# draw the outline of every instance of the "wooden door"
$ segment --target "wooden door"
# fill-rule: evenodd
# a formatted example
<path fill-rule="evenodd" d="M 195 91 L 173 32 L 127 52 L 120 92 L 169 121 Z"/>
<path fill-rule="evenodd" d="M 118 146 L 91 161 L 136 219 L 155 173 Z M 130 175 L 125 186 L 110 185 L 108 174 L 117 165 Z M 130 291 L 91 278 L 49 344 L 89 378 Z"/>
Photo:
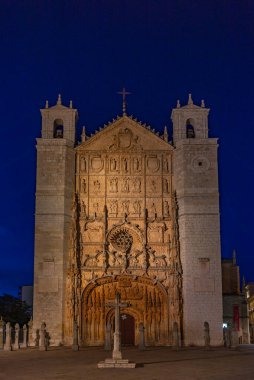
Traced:
<path fill-rule="evenodd" d="M 121 344 L 124 345 L 135 345 L 135 321 L 134 317 L 128 314 L 124 313 L 122 314 L 121 314 L 120 318 L 121 324 L 120 322 L 121 330 Z"/>

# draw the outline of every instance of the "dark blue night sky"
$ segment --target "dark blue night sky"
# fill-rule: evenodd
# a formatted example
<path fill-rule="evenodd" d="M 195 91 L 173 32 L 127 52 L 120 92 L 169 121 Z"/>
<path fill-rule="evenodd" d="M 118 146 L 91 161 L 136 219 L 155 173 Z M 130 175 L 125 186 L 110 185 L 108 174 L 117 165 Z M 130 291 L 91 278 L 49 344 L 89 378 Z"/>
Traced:
<path fill-rule="evenodd" d="M 94 0 L 89 1 L 39 0 L 23 1 L 1 0 L 0 5 L 0 115 L 1 141 L 0 157 L 1 179 L 0 250 L 1 254 L 0 271 L 0 294 L 6 292 L 17 294 L 18 285 L 32 284 L 33 278 L 34 207 L 35 201 L 35 138 L 40 136 L 41 122 L 39 109 L 43 107 L 47 98 L 51 106 L 56 102 L 58 93 L 62 94 L 63 103 L 68 104 L 70 99 L 79 111 L 79 133 L 83 124 L 89 133 L 121 113 L 121 98 L 116 93 L 124 86 L 133 94 L 128 97 L 128 112 L 162 133 L 164 124 L 171 128 L 170 112 L 179 98 L 182 104 L 187 102 L 189 91 L 198 105 L 203 97 L 210 108 L 210 137 L 219 137 L 219 170 L 220 178 L 222 257 L 230 257 L 234 247 L 237 251 L 237 260 L 247 281 L 254 281 L 254 245 L 253 218 L 254 184 L 253 173 L 254 153 L 253 146 L 254 126 L 253 119 L 254 97 L 254 2 L 247 0 L 167 0 Z"/>

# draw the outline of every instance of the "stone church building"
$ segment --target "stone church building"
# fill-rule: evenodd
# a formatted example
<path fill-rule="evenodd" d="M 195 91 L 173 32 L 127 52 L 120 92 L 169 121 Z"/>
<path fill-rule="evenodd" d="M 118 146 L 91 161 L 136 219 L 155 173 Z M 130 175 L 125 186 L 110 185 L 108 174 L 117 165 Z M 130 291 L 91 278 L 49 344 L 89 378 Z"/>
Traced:
<path fill-rule="evenodd" d="M 211 345 L 222 345 L 222 302 L 219 205 L 217 152 L 217 139 L 208 137 L 208 110 L 202 101 L 200 106 L 194 105 L 190 94 L 188 104 L 182 107 L 178 101 L 171 115 L 173 126 L 173 141 L 169 142 L 167 127 L 161 136 L 148 126 L 127 115 L 124 101 L 123 114 L 88 137 L 83 129 L 80 144 L 76 138 L 76 125 L 79 114 L 70 101 L 70 107 L 62 105 L 60 95 L 55 106 L 49 107 L 48 103 L 41 111 L 42 119 L 41 137 L 37 139 L 37 162 L 34 281 L 34 308 L 33 323 L 35 332 L 45 320 L 52 345 L 72 345 L 74 320 L 78 323 L 80 344 L 87 346 L 104 345 L 106 326 L 114 330 L 114 310 L 111 305 L 117 291 L 128 306 L 121 309 L 122 344 L 138 344 L 140 323 L 144 324 L 146 345 L 172 345 L 173 325 L 177 323 L 182 345 L 204 345 L 204 321 L 208 322 L 210 327 Z"/>

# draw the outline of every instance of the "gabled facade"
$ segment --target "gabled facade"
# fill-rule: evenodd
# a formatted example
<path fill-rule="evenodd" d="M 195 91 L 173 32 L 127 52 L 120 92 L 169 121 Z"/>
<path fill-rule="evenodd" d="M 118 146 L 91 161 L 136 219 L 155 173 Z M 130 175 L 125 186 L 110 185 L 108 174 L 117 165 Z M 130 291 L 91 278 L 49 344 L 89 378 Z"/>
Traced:
<path fill-rule="evenodd" d="M 177 324 L 182 345 L 203 345 L 203 327 L 205 320 L 210 324 L 211 344 L 216 345 L 222 344 L 222 309 L 220 243 L 217 162 L 217 140 L 208 138 L 208 110 L 202 102 L 201 107 L 195 106 L 190 96 L 187 107 L 178 107 L 172 111 L 174 145 L 168 143 L 167 129 L 161 137 L 145 125 L 124 114 L 88 139 L 83 130 L 81 144 L 75 145 L 75 134 L 77 110 L 62 106 L 60 97 L 56 106 L 43 109 L 42 137 L 37 140 L 37 177 L 35 243 L 34 324 L 35 331 L 45 321 L 53 344 L 71 344 L 73 337 L 73 322 L 77 321 L 79 328 L 79 339 L 82 345 L 104 345 L 106 326 L 113 331 L 114 313 L 110 304 L 117 291 L 129 306 L 122 309 L 122 330 L 129 333 L 122 335 L 123 343 L 138 344 L 140 323 L 144 324 L 146 345 L 171 345 L 173 341 L 173 324 Z"/>

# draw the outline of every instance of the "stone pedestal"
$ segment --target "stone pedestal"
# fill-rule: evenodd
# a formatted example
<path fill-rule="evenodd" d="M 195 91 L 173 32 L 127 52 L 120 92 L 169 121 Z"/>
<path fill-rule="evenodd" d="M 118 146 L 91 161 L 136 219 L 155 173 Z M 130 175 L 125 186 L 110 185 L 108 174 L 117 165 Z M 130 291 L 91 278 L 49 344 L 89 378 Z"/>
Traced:
<path fill-rule="evenodd" d="M 11 339 L 11 329 L 12 329 L 9 321 L 8 323 L 7 321 L 6 326 L 6 338 L 4 348 L 5 351 L 10 351 L 12 350 Z"/>
<path fill-rule="evenodd" d="M 15 326 L 15 339 L 14 348 L 13 346 L 14 350 L 19 350 L 20 348 L 19 339 L 19 335 L 20 327 L 18 323 L 16 323 Z"/>
<path fill-rule="evenodd" d="M 136 367 L 136 363 L 132 363 L 128 361 L 130 360 L 124 359 L 113 359 L 109 358 L 111 359 L 107 359 L 98 363 L 98 368 L 134 368 Z"/>
<path fill-rule="evenodd" d="M 23 339 L 22 348 L 27 348 L 27 326 L 25 325 L 23 325 Z"/>
<path fill-rule="evenodd" d="M 42 351 L 47 351 L 46 336 L 46 324 L 43 322 L 41 325 L 40 333 L 39 350 Z"/>
<path fill-rule="evenodd" d="M 115 303 L 111 304 L 107 304 L 114 307 L 115 309 L 115 324 L 114 341 L 114 345 L 113 349 L 112 358 L 108 359 L 105 360 L 98 363 L 98 368 L 135 368 L 136 364 L 135 363 L 131 363 L 126 359 L 122 359 L 121 344 L 120 322 L 120 307 L 128 307 L 128 304 L 121 303 L 120 300 L 120 294 L 116 293 Z"/>

